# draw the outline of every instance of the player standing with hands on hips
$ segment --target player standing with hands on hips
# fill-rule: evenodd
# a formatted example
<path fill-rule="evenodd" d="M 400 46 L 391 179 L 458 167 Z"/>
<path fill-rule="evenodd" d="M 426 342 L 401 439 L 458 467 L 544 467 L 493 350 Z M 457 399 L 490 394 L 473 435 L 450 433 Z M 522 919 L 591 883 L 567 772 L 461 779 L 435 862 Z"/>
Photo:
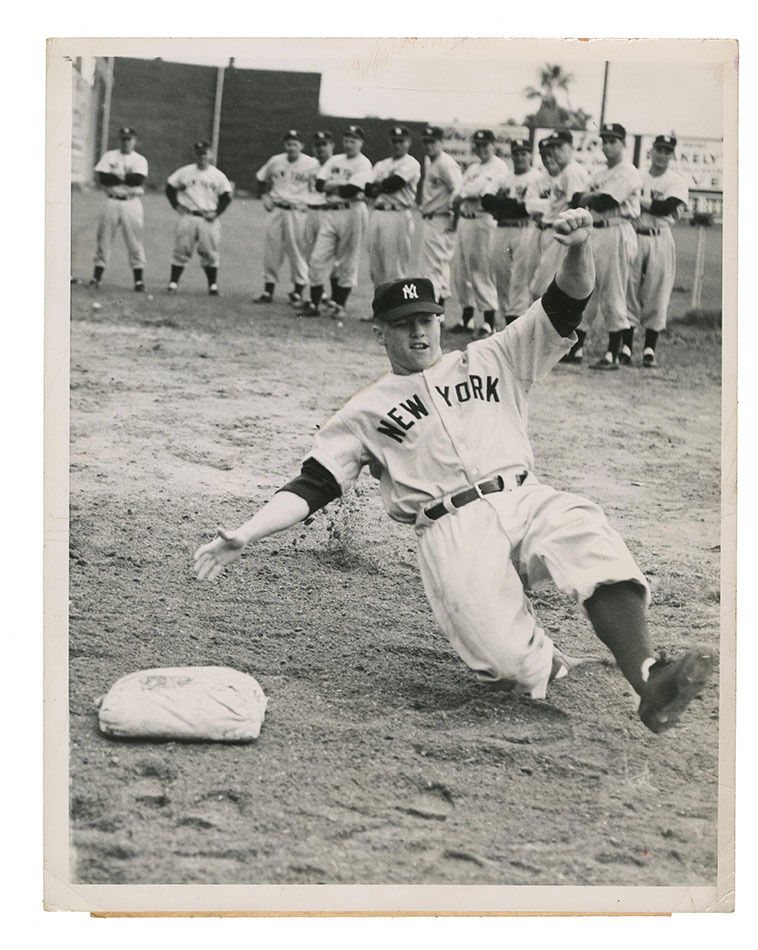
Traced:
<path fill-rule="evenodd" d="M 140 198 L 144 193 L 144 183 L 148 175 L 147 159 L 136 151 L 136 131 L 130 127 L 124 127 L 120 129 L 120 148 L 106 152 L 95 167 L 97 181 L 106 191 L 107 201 L 100 218 L 97 234 L 97 246 L 94 271 L 90 286 L 99 287 L 105 270 L 108 264 L 116 231 L 120 228 L 126 244 L 130 266 L 133 272 L 135 292 L 145 292 L 144 271 L 146 259 L 143 240 L 144 210 Z"/>
<path fill-rule="evenodd" d="M 656 349 L 659 333 L 666 328 L 669 304 L 673 290 L 676 267 L 676 252 L 672 228 L 688 205 L 689 193 L 685 179 L 668 167 L 675 153 L 677 139 L 670 135 L 658 135 L 655 140 L 650 155 L 650 168 L 642 177 L 641 214 L 633 223 L 638 242 L 638 252 L 633 264 L 629 282 L 627 299 L 630 328 L 622 332 L 622 345 L 618 361 L 627 365 L 631 362 L 635 328 L 643 328 L 645 332 L 642 367 L 651 368 L 657 366 Z"/>
<path fill-rule="evenodd" d="M 180 277 L 196 248 L 206 276 L 209 295 L 218 296 L 218 271 L 220 259 L 219 251 L 221 232 L 220 217 L 232 202 L 232 186 L 225 174 L 210 163 L 211 143 L 205 139 L 194 144 L 195 163 L 183 166 L 175 171 L 168 179 L 165 190 L 167 198 L 179 216 L 176 227 L 174 248 L 168 293 L 177 293 Z"/>
<path fill-rule="evenodd" d="M 524 588 L 551 577 L 560 589 L 582 605 L 599 639 L 611 650 L 624 676 L 640 697 L 639 716 L 656 733 L 672 727 L 707 682 L 714 662 L 711 650 L 699 647 L 672 663 L 654 658 L 646 627 L 647 583 L 623 542 L 597 506 L 583 498 L 542 485 L 533 473 L 533 457 L 526 430 L 527 399 L 532 385 L 545 376 L 576 339 L 573 331 L 594 288 L 595 272 L 590 236 L 592 220 L 586 209 L 564 211 L 554 223 L 554 237 L 568 248 L 559 273 L 544 295 L 510 326 L 462 351 L 441 352 L 439 314 L 430 279 L 411 277 L 379 285 L 373 298 L 374 332 L 389 358 L 390 371 L 357 393 L 320 428 L 298 474 L 237 530 L 224 531 L 194 554 L 198 579 L 213 579 L 240 554 L 246 545 L 293 526 L 348 490 L 366 466 L 378 480 L 389 517 L 414 527 L 423 584 L 436 620 L 458 653 L 481 681 L 505 681 L 520 693 L 544 699 L 549 683 L 568 674 L 577 661 L 563 655 L 539 625 Z"/>

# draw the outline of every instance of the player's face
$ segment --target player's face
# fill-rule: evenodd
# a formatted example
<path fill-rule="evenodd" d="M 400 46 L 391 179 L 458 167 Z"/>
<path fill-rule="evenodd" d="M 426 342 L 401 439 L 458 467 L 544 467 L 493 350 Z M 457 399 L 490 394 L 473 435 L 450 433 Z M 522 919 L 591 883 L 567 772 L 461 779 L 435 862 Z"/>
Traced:
<path fill-rule="evenodd" d="M 669 149 L 653 148 L 650 153 L 651 169 L 658 174 L 665 172 L 674 154 Z"/>
<path fill-rule="evenodd" d="M 396 375 L 410 375 L 427 369 L 439 360 L 441 354 L 439 317 L 435 314 L 419 313 L 410 315 L 401 321 L 391 324 L 379 322 L 374 325 L 374 332 L 377 338 L 384 347 L 393 371 Z"/>
<path fill-rule="evenodd" d="M 436 139 L 423 139 L 423 149 L 425 154 L 431 158 L 437 157 L 440 153 L 442 149 L 441 142 Z"/>
<path fill-rule="evenodd" d="M 567 143 L 561 143 L 560 145 L 552 146 L 549 150 L 558 166 L 560 170 L 566 167 L 572 159 L 572 147 Z"/>
<path fill-rule="evenodd" d="M 209 167 L 210 161 L 210 155 L 208 151 L 196 151 L 196 164 L 199 169 L 203 170 Z"/>
<path fill-rule="evenodd" d="M 320 164 L 324 164 L 333 154 L 333 147 L 332 143 L 326 142 L 323 142 L 314 144 L 314 154 Z"/>
<path fill-rule="evenodd" d="M 392 138 L 390 148 L 392 158 L 400 158 L 407 154 L 410 148 L 410 139 L 406 138 Z"/>
<path fill-rule="evenodd" d="M 608 164 L 611 165 L 617 164 L 622 158 L 624 151 L 624 144 L 621 139 L 614 137 L 602 138 L 602 150 Z"/>
<path fill-rule="evenodd" d="M 343 136 L 343 148 L 346 155 L 351 158 L 356 156 L 361 152 L 362 143 L 360 139 L 352 136 Z"/>
<path fill-rule="evenodd" d="M 474 153 L 479 159 L 483 163 L 489 160 L 494 155 L 495 147 L 494 143 L 486 142 L 482 142 L 473 144 L 473 149 Z"/>
<path fill-rule="evenodd" d="M 516 174 L 524 174 L 531 166 L 531 156 L 529 152 L 521 150 L 517 150 L 512 156 L 514 170 Z"/>
<path fill-rule="evenodd" d="M 298 158 L 302 151 L 303 146 L 299 141 L 292 139 L 285 141 L 285 153 L 290 161 L 294 161 Z"/>
<path fill-rule="evenodd" d="M 555 157 L 553 150 L 547 149 L 543 151 L 541 158 L 544 168 L 551 177 L 556 177 L 559 173 L 561 169 Z"/>
<path fill-rule="evenodd" d="M 136 141 L 134 137 L 130 136 L 128 137 L 122 137 L 120 140 L 120 149 L 123 154 L 129 154 L 134 151 Z"/>

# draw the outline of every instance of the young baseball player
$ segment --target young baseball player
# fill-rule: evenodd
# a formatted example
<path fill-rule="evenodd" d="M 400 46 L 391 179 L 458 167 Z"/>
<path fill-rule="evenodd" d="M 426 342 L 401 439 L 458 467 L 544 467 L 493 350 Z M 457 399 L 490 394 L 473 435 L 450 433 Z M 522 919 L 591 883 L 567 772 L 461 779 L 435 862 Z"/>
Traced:
<path fill-rule="evenodd" d="M 462 178 L 460 166 L 443 148 L 443 129 L 437 126 L 427 126 L 422 133 L 424 161 L 419 207 L 422 218 L 422 233 L 421 274 L 431 279 L 437 301 L 444 309 L 444 303 L 450 295 L 450 265 L 455 249 L 456 217 L 453 210 L 453 199 L 460 189 Z"/>
<path fill-rule="evenodd" d="M 289 263 L 293 288 L 288 295 L 289 302 L 296 306 L 301 305 L 308 276 L 306 253 L 306 229 L 310 182 L 319 165 L 316 159 L 303 153 L 303 138 L 297 130 L 291 129 L 284 134 L 283 141 L 285 151 L 272 156 L 256 174 L 259 194 L 267 214 L 264 248 L 264 291 L 254 299 L 254 303 L 268 303 L 272 301 L 279 272 L 286 257 Z"/>
<path fill-rule="evenodd" d="M 140 198 L 144 193 L 144 183 L 148 175 L 147 159 L 136 151 L 136 131 L 130 127 L 124 127 L 119 130 L 120 148 L 108 151 L 103 155 L 95 167 L 96 178 L 99 185 L 106 191 L 107 201 L 100 218 L 97 234 L 97 248 L 94 263 L 94 272 L 89 286 L 99 287 L 110 257 L 113 242 L 117 230 L 121 229 L 126 244 L 129 260 L 133 273 L 135 292 L 145 292 L 144 280 L 145 254 L 143 239 L 144 211 Z"/>
<path fill-rule="evenodd" d="M 589 208 L 593 217 L 593 247 L 596 259 L 597 284 L 589 315 L 592 323 L 592 313 L 600 310 L 608 335 L 608 345 L 604 356 L 591 367 L 598 370 L 618 370 L 623 331 L 629 328 L 627 305 L 628 286 L 632 265 L 637 253 L 637 239 L 632 221 L 640 215 L 641 180 L 637 168 L 625 157 L 626 129 L 618 123 L 608 123 L 601 127 L 600 134 L 606 166 L 593 173 L 586 190 L 581 196 L 575 196 L 574 205 Z"/>
<path fill-rule="evenodd" d="M 220 217 L 232 202 L 232 186 L 225 174 L 211 163 L 211 143 L 205 139 L 194 144 L 195 163 L 183 166 L 169 176 L 165 189 L 167 198 L 179 216 L 176 227 L 173 257 L 168 292 L 176 294 L 181 276 L 196 248 L 207 279 L 209 295 L 218 296 L 218 271 L 220 259 L 219 251 L 221 232 Z"/>
<path fill-rule="evenodd" d="M 346 303 L 352 289 L 357 284 L 361 250 L 368 221 L 368 212 L 366 204 L 366 187 L 373 179 L 372 163 L 362 152 L 365 134 L 360 126 L 350 124 L 342 134 L 343 152 L 333 155 L 317 172 L 316 189 L 327 196 L 327 209 L 309 262 L 310 298 L 301 314 L 307 317 L 319 317 L 322 305 L 334 319 L 344 316 Z M 324 288 L 327 280 L 332 280 L 333 294 L 332 298 L 324 298 Z"/>
<path fill-rule="evenodd" d="M 640 697 L 639 716 L 654 733 L 671 728 L 707 681 L 713 666 L 712 651 L 699 647 L 671 664 L 654 658 L 646 627 L 647 583 L 623 542 L 597 506 L 583 498 L 542 485 L 533 473 L 533 457 L 526 429 L 528 394 L 575 341 L 574 329 L 593 290 L 595 275 L 590 237 L 592 218 L 585 209 L 564 211 L 553 224 L 554 235 L 568 250 L 556 279 L 540 300 L 509 327 L 464 349 L 441 353 L 439 307 L 429 278 L 407 278 L 379 285 L 373 298 L 374 332 L 389 357 L 390 371 L 358 392 L 320 428 L 298 474 L 237 530 L 223 530 L 195 553 L 195 571 L 199 579 L 213 579 L 250 544 L 298 523 L 353 485 L 365 466 L 378 481 L 388 516 L 415 529 L 423 585 L 438 623 L 460 656 L 481 681 L 502 681 L 532 698 L 544 698 L 550 681 L 565 676 L 577 662 L 561 653 L 540 626 L 523 587 L 548 578 L 582 605 L 600 640 L 609 647 L 625 677 Z"/>
<path fill-rule="evenodd" d="M 672 232 L 672 228 L 688 205 L 689 193 L 684 178 L 668 167 L 674 155 L 677 141 L 673 135 L 658 135 L 650 152 L 650 168 L 642 177 L 641 214 L 634 222 L 638 245 L 638 252 L 633 264 L 629 282 L 627 299 L 630 328 L 623 331 L 619 362 L 626 365 L 631 363 L 635 328 L 644 328 L 643 368 L 656 367 L 656 348 L 660 332 L 665 329 L 676 269 L 676 251 Z"/>
<path fill-rule="evenodd" d="M 527 256 L 533 231 L 531 218 L 525 204 L 527 190 L 542 174 L 532 167 L 531 148 L 528 140 L 513 140 L 510 146 L 513 169 L 501 180 L 493 184 L 493 188 L 483 194 L 481 201 L 483 208 L 495 217 L 497 228 L 493 241 L 493 269 L 498 297 L 498 310 L 507 325 L 525 312 L 531 302 L 527 272 Z"/>
<path fill-rule="evenodd" d="M 370 276 L 374 286 L 389 280 L 398 278 L 409 271 L 415 222 L 413 211 L 416 205 L 416 195 L 421 175 L 421 165 L 409 152 L 412 141 L 409 130 L 402 126 L 393 126 L 389 132 L 391 156 L 376 163 L 373 169 L 373 181 L 367 185 L 366 192 L 369 197 L 374 199 L 369 218 L 368 245 Z"/>
<path fill-rule="evenodd" d="M 498 299 L 492 269 L 493 232 L 496 226 L 493 218 L 481 205 L 481 196 L 491 191 L 508 172 L 508 165 L 496 155 L 496 140 L 493 132 L 489 128 L 475 131 L 471 143 L 476 159 L 465 169 L 460 191 L 454 200 L 454 208 L 458 216 L 457 241 L 454 273 L 457 294 L 463 308 L 460 324 L 451 327 L 451 333 L 471 333 L 476 330 L 478 336 L 488 336 L 494 329 Z M 482 312 L 483 321 L 478 328 L 474 327 L 476 309 Z"/>

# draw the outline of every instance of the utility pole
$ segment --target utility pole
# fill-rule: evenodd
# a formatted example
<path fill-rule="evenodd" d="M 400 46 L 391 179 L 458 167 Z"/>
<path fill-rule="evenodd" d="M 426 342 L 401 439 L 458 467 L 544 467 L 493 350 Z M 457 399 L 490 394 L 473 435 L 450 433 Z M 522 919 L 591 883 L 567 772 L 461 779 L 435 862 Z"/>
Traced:
<path fill-rule="evenodd" d="M 604 74 L 601 106 L 600 119 L 600 128 L 605 122 L 605 115 L 607 94 L 609 67 L 609 63 L 607 60 L 604 65 Z"/>
<path fill-rule="evenodd" d="M 104 154 L 108 149 L 111 106 L 114 71 L 114 57 L 108 57 L 105 84 L 103 111 L 103 119 L 101 131 L 101 142 L 100 155 Z"/>
<path fill-rule="evenodd" d="M 223 96 L 223 90 L 225 71 L 225 67 L 219 67 L 217 71 L 217 76 L 213 119 L 212 142 L 212 148 L 214 161 L 218 161 L 218 147 L 220 134 L 221 112 Z"/>

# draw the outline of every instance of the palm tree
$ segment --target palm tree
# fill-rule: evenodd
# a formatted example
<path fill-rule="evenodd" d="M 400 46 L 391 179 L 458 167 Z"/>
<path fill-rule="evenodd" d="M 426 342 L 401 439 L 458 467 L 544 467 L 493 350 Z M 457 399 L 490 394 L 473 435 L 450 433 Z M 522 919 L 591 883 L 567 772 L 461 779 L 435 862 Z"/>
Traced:
<path fill-rule="evenodd" d="M 568 93 L 570 84 L 575 80 L 573 74 L 566 72 L 563 67 L 557 64 L 546 63 L 539 71 L 539 87 L 529 86 L 522 91 L 527 99 L 540 99 L 540 105 L 534 116 L 535 124 L 540 127 L 549 128 L 555 128 L 562 124 L 562 112 L 565 113 L 558 104 L 555 91 L 562 90 L 566 95 L 567 105 L 571 108 Z"/>

